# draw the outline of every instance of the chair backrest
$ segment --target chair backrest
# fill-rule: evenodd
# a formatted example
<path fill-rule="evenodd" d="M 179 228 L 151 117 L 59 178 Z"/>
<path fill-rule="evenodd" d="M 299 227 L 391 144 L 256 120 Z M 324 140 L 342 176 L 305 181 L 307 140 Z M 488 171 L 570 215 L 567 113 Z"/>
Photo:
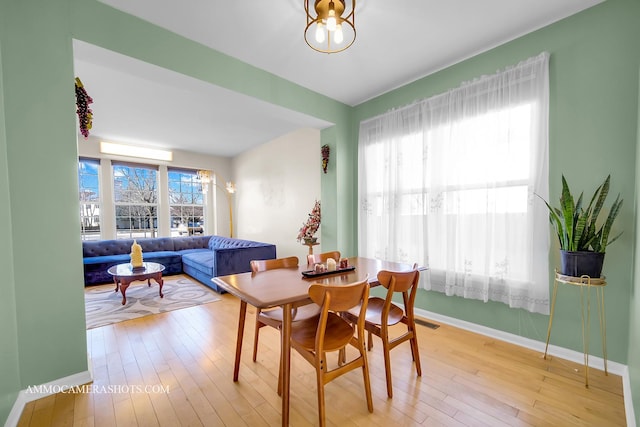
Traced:
<path fill-rule="evenodd" d="M 399 272 L 386 270 L 382 270 L 377 274 L 378 282 L 387 289 L 391 289 L 395 292 L 404 292 L 409 290 L 417 284 L 419 279 L 419 272 L 414 263 L 413 269 L 405 272 Z"/>
<path fill-rule="evenodd" d="M 250 261 L 251 271 L 254 273 L 270 270 L 282 268 L 289 268 L 298 267 L 299 261 L 298 257 L 293 256 L 291 257 L 282 258 L 263 260 L 254 260 Z"/>
<path fill-rule="evenodd" d="M 316 283 L 311 285 L 308 292 L 312 301 L 321 307 L 320 315 L 316 335 L 316 350 L 323 351 L 328 315 L 329 312 L 339 312 L 346 311 L 359 305 L 361 306 L 360 313 L 356 326 L 359 339 L 363 339 L 366 314 L 366 309 L 369 293 L 368 274 L 363 280 L 345 285 L 327 285 Z"/>
<path fill-rule="evenodd" d="M 415 300 L 419 279 L 419 272 L 417 269 L 417 264 L 414 264 L 412 270 L 403 272 L 385 270 L 381 270 L 377 276 L 378 282 L 383 286 L 388 289 L 386 304 L 390 304 L 393 296 L 393 293 L 398 292 L 403 294 L 403 300 L 405 307 L 405 311 L 409 316 L 409 313 L 413 314 L 413 307 Z"/>
<path fill-rule="evenodd" d="M 323 263 L 327 261 L 328 258 L 333 258 L 337 263 L 341 257 L 340 251 L 329 251 L 331 252 L 326 252 L 318 254 L 309 254 L 307 257 L 307 262 L 309 266 L 311 266 L 317 263 Z"/>

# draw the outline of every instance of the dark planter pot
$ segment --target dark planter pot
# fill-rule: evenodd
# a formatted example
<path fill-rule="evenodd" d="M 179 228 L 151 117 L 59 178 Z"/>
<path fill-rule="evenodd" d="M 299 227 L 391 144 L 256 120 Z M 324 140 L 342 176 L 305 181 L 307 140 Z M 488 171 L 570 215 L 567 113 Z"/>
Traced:
<path fill-rule="evenodd" d="M 601 276 L 605 253 L 594 252 L 590 251 L 566 251 L 560 250 L 560 273 L 564 275 L 575 277 L 579 277 L 586 275 L 592 278 L 600 278 Z"/>

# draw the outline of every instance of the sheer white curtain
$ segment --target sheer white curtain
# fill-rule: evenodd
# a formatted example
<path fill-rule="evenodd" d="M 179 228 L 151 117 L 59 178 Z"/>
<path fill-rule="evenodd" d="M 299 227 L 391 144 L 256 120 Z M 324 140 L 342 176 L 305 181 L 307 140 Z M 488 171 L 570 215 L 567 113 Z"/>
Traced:
<path fill-rule="evenodd" d="M 549 234 L 547 208 L 535 194 L 548 198 L 548 53 L 543 53 L 493 75 L 481 77 L 448 92 L 384 114 L 361 123 L 359 137 L 359 255 L 409 263 L 417 262 L 430 268 L 422 274 L 424 288 L 468 298 L 498 301 L 534 312 L 549 314 L 548 262 Z"/>

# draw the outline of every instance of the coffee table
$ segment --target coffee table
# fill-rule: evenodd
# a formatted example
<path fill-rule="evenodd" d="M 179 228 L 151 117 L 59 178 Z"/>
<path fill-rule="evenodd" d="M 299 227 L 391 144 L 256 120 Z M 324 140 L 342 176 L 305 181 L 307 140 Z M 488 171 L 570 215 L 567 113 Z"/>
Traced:
<path fill-rule="evenodd" d="M 154 279 L 159 286 L 159 295 L 162 299 L 163 297 L 162 289 L 163 285 L 162 273 L 166 267 L 162 264 L 151 262 L 144 262 L 142 267 L 134 269 L 130 263 L 124 263 L 113 266 L 108 269 L 108 273 L 113 276 L 114 282 L 116 286 L 115 291 L 116 293 L 120 289 L 123 298 L 122 301 L 122 305 L 126 305 L 126 291 L 131 282 L 147 280 L 148 286 L 151 287 L 151 279 Z"/>

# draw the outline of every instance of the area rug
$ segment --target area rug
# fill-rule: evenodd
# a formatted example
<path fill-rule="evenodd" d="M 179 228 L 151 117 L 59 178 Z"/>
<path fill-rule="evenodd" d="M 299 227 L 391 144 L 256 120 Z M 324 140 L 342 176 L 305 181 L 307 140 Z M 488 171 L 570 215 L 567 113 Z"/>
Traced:
<path fill-rule="evenodd" d="M 114 291 L 115 287 L 113 283 L 102 285 L 89 286 L 85 288 L 85 305 L 87 329 L 90 329 L 140 317 L 185 308 L 220 300 L 213 290 L 184 275 L 164 277 L 163 292 L 164 297 L 160 298 L 158 294 L 159 286 L 151 279 L 152 286 L 148 287 L 146 281 L 134 282 L 129 286 L 126 292 L 126 303 L 123 307 L 121 293 Z"/>

